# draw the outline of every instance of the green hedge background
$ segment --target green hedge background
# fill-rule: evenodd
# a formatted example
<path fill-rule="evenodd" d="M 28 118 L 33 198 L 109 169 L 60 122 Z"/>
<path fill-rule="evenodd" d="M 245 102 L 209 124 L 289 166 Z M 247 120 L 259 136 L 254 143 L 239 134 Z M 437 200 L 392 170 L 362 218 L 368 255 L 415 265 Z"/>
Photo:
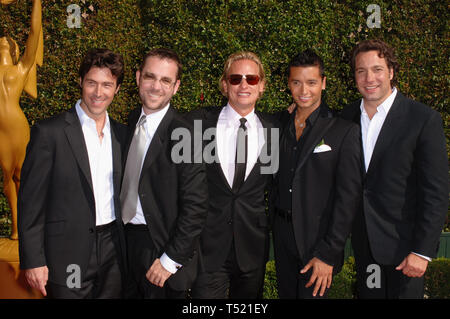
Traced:
<path fill-rule="evenodd" d="M 424 295 L 424 299 L 450 299 L 450 259 L 446 258 L 437 258 L 430 263 L 425 274 Z M 328 298 L 333 299 L 356 299 L 356 270 L 354 257 L 351 256 L 346 260 L 340 273 L 333 277 L 332 284 L 328 293 Z M 278 299 L 278 294 L 276 280 L 276 275 L 275 262 L 272 260 L 266 263 L 266 270 L 264 284 L 263 299 Z"/>
<path fill-rule="evenodd" d="M 450 142 L 450 113 L 448 108 L 449 66 L 449 17 L 448 2 L 435 0 L 349 1 L 314 0 L 310 1 L 284 1 L 262 0 L 256 1 L 168 0 L 72 1 L 43 0 L 44 65 L 38 69 L 38 98 L 34 100 L 23 94 L 21 104 L 30 124 L 70 108 L 79 97 L 77 71 L 81 58 L 90 47 L 107 47 L 122 54 L 126 64 L 125 81 L 109 112 L 116 119 L 124 123 L 130 110 L 139 104 L 134 75 L 143 54 L 151 48 L 162 46 L 172 48 L 180 54 L 185 67 L 181 89 L 174 99 L 174 106 L 185 111 L 205 105 L 222 105 L 224 101 L 217 86 L 224 62 L 228 55 L 238 50 L 252 50 L 261 57 L 268 77 L 266 92 L 257 106 L 260 110 L 271 112 L 285 108 L 291 102 L 286 90 L 285 67 L 290 57 L 308 47 L 314 48 L 324 59 L 327 78 L 327 101 L 332 108 L 339 109 L 359 96 L 348 64 L 350 51 L 358 41 L 369 38 L 379 37 L 391 44 L 396 50 L 401 65 L 398 88 L 412 98 L 427 104 L 441 113 L 445 123 L 448 151 Z M 0 36 L 9 35 L 19 43 L 22 54 L 29 29 L 31 1 L 20 0 L 10 5 L 0 5 Z M 67 28 L 67 7 L 71 4 L 79 4 L 83 15 L 81 28 Z M 9 210 L 4 197 L 0 192 L 0 235 L 9 235 Z M 366 22 L 371 13 L 366 12 L 368 5 L 375 2 L 381 7 L 381 28 L 369 28 Z"/>

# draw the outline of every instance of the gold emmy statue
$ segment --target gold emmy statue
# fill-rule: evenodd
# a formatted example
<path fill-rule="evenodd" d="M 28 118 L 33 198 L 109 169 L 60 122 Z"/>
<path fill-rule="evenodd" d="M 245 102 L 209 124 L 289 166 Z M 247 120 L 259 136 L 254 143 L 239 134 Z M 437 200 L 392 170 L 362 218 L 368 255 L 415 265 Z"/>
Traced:
<path fill-rule="evenodd" d="M 12 223 L 12 230 L 10 239 L 4 238 L 0 239 L 0 298 L 21 298 L 40 297 L 29 288 L 19 270 L 17 216 L 17 197 L 19 188 L 21 167 L 23 163 L 30 134 L 29 124 L 19 104 L 20 97 L 23 90 L 33 97 L 37 98 L 36 64 L 42 65 L 43 59 L 42 9 L 40 0 L 33 0 L 31 27 L 26 44 L 24 54 L 19 58 L 20 52 L 17 43 L 9 37 L 0 37 L 0 164 L 3 174 L 4 193 L 8 200 L 11 209 Z M 9 5 L 13 0 L 0 0 L 2 5 Z"/>

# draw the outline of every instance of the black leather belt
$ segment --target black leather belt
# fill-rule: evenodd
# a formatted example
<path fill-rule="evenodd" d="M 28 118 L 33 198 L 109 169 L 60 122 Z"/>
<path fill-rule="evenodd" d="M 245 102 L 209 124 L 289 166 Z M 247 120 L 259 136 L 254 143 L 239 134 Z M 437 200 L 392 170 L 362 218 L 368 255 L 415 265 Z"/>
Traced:
<path fill-rule="evenodd" d="M 275 214 L 282 218 L 283 219 L 288 222 L 291 222 L 292 220 L 292 211 L 288 210 L 288 211 L 277 208 L 275 210 Z"/>
<path fill-rule="evenodd" d="M 116 225 L 116 221 L 115 220 L 107 224 L 96 226 L 96 231 L 97 233 L 102 232 L 108 230 L 114 226 Z"/>
<path fill-rule="evenodd" d="M 136 224 L 128 223 L 124 225 L 125 229 L 125 230 L 132 231 L 148 231 L 148 228 L 146 224 Z"/>

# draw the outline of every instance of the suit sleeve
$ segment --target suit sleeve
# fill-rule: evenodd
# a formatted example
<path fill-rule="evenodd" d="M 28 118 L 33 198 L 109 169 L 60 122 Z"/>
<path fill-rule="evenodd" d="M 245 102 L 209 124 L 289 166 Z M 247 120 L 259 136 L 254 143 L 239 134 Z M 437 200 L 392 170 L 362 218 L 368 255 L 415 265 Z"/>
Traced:
<path fill-rule="evenodd" d="M 418 140 L 416 151 L 416 159 L 418 176 L 417 185 L 418 204 L 419 206 L 416 220 L 412 251 L 416 253 L 434 258 L 436 256 L 439 239 L 448 209 L 448 196 L 449 188 L 447 151 L 441 116 L 438 112 L 433 111 L 425 124 Z"/>
<path fill-rule="evenodd" d="M 165 250 L 168 256 L 174 261 L 185 266 L 197 245 L 198 241 L 206 220 L 208 205 L 208 194 L 206 172 L 204 163 L 197 163 L 180 163 L 178 166 L 178 217 L 175 229 Z M 193 147 L 191 147 L 194 153 L 197 150 Z M 201 147 L 197 151 L 202 152 Z M 194 159 L 196 154 L 192 154 Z"/>
<path fill-rule="evenodd" d="M 52 155 L 48 143 L 45 130 L 37 124 L 31 130 L 30 141 L 27 147 L 26 156 L 22 167 L 21 176 L 21 180 L 18 199 L 18 220 L 19 242 L 20 268 L 25 269 L 40 267 L 46 265 L 46 261 L 44 245 L 45 215 L 47 192 L 51 175 L 52 161 Z"/>
<path fill-rule="evenodd" d="M 330 265 L 334 265 L 343 251 L 347 239 L 350 233 L 354 217 L 360 206 L 362 195 L 361 153 L 360 138 L 360 130 L 358 126 L 353 124 L 343 140 L 337 165 L 334 188 L 335 188 L 334 202 L 326 234 L 316 247 L 314 256 Z"/>

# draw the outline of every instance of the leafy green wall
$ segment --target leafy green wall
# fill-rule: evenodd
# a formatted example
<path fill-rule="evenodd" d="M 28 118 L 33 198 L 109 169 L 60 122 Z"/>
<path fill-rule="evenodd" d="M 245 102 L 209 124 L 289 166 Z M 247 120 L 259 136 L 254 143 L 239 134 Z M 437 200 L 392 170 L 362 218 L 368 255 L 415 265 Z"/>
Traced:
<path fill-rule="evenodd" d="M 88 1 L 96 10 L 91 10 L 79 0 L 65 1 L 43 0 L 44 65 L 38 69 L 38 98 L 34 101 L 24 94 L 20 104 L 31 123 L 70 108 L 79 96 L 77 69 L 83 55 L 90 47 L 107 47 L 124 55 L 127 70 L 124 83 L 110 110 L 114 118 L 125 123 L 129 110 L 139 105 L 134 75 L 143 53 L 153 47 L 164 46 L 177 50 L 184 64 L 184 73 L 180 90 L 174 99 L 174 105 L 184 111 L 204 105 L 219 105 L 225 103 L 217 87 L 224 62 L 228 55 L 238 50 L 252 50 L 261 57 L 268 77 L 266 92 L 257 107 L 265 111 L 273 111 L 285 108 L 291 100 L 286 90 L 285 68 L 290 57 L 311 46 L 324 58 L 327 78 L 327 100 L 330 106 L 339 109 L 358 97 L 349 65 L 349 53 L 356 43 L 362 39 L 380 37 L 395 47 L 401 66 L 398 86 L 401 91 L 441 112 L 445 122 L 448 146 L 450 133 L 450 115 L 448 107 L 449 67 L 449 10 L 445 1 L 399 1 L 346 1 L 317 0 L 307 1 L 280 1 L 264 0 L 256 1 L 168 0 L 158 1 L 152 0 Z M 22 51 L 29 28 L 31 1 L 22 0 L 8 6 L 0 5 L 0 35 L 10 35 L 20 43 Z M 67 28 L 67 7 L 77 3 L 88 16 L 82 19 L 81 28 Z M 372 13 L 366 12 L 368 5 L 375 2 L 381 7 L 381 28 L 369 28 L 365 22 Z M 7 214 L 4 198 L 0 193 L 0 225 Z"/>

